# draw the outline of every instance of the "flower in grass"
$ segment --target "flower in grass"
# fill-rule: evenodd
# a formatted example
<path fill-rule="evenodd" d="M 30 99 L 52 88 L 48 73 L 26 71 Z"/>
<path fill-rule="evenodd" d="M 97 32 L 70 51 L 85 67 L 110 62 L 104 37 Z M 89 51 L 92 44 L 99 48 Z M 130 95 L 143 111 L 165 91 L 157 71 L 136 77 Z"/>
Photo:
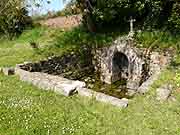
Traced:
<path fill-rule="evenodd" d="M 32 99 L 30 99 L 25 97 L 21 99 L 20 98 L 12 97 L 13 98 L 5 99 L 4 98 L 3 105 L 4 105 L 8 108 L 25 108 L 23 109 L 27 108 L 30 108 L 31 107 L 33 102 Z"/>
<path fill-rule="evenodd" d="M 66 134 L 74 134 L 76 130 L 75 126 L 71 125 L 70 127 L 63 127 L 62 129 L 62 133 L 63 135 Z"/>

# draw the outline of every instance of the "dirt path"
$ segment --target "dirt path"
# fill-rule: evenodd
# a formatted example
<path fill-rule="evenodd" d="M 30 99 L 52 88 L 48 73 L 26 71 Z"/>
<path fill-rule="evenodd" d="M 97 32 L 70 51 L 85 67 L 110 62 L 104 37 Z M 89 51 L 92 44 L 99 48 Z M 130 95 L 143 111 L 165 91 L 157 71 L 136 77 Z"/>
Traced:
<path fill-rule="evenodd" d="M 44 21 L 40 21 L 41 24 L 44 25 L 56 28 L 63 28 L 67 29 L 77 26 L 81 23 L 81 15 L 75 15 L 71 16 L 65 17 L 60 17 L 49 19 Z"/>

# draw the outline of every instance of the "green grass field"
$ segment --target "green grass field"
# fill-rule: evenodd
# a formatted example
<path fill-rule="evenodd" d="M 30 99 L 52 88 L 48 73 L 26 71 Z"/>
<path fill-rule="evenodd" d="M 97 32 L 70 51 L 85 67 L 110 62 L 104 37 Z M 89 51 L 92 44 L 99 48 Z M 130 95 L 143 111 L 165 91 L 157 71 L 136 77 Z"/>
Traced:
<path fill-rule="evenodd" d="M 178 68 L 180 64 L 180 57 L 177 52 L 172 65 L 162 73 L 158 81 L 156 81 L 148 93 L 144 95 L 138 95 L 130 101 L 128 108 L 122 109 L 95 101 L 95 100 L 77 96 L 65 97 L 52 92 L 44 91 L 24 82 L 19 81 L 18 76 L 5 76 L 0 73 L 0 135 L 180 135 L 180 90 L 177 89 L 180 85 L 180 69 Z M 42 59 L 52 55 L 61 55 L 62 53 L 87 43 L 101 45 L 109 42 L 115 37 L 111 35 L 107 36 L 103 35 L 90 35 L 77 30 L 70 32 L 65 32 L 60 30 L 56 30 L 44 28 L 35 28 L 25 32 L 18 38 L 12 41 L 2 38 L 0 41 L 0 67 L 13 66 L 18 63 L 21 63 L 25 61 L 34 61 Z M 176 101 L 169 101 L 162 103 L 156 102 L 156 94 L 155 90 L 160 86 L 169 82 L 173 83 L 174 87 L 173 95 L 176 99 Z M 163 48 L 172 47 L 176 50 L 176 44 L 180 44 L 180 40 L 178 37 L 172 38 L 174 37 L 165 38 L 162 33 L 163 40 L 158 40 L 158 46 L 163 46 Z M 138 35 L 141 43 L 152 44 L 153 40 L 157 42 L 157 36 L 150 33 Z M 39 49 L 32 49 L 28 42 L 33 42 L 39 43 Z"/>

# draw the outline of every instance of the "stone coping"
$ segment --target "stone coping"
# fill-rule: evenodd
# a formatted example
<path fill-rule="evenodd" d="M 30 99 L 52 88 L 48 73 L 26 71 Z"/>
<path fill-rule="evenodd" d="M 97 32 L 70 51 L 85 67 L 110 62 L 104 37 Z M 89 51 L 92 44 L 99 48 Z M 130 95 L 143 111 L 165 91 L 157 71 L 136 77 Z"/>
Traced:
<path fill-rule="evenodd" d="M 119 99 L 105 94 L 88 89 L 85 88 L 86 86 L 85 82 L 71 80 L 58 76 L 48 74 L 39 72 L 32 72 L 26 71 L 22 69 L 17 65 L 15 69 L 15 74 L 19 76 L 21 81 L 27 82 L 36 86 L 41 89 L 47 90 L 51 90 L 59 94 L 61 94 L 65 96 L 70 96 L 76 93 L 77 93 L 81 96 L 84 96 L 92 98 L 93 97 L 98 101 L 106 103 L 111 104 L 118 107 L 124 108 L 128 106 L 128 99 Z"/>
<path fill-rule="evenodd" d="M 39 88 L 46 90 L 51 90 L 55 92 L 59 93 L 65 96 L 69 96 L 73 94 L 74 91 L 78 88 L 83 88 L 87 85 L 84 82 L 69 80 L 59 76 L 50 75 L 45 73 L 35 72 L 29 72 L 21 69 L 17 67 L 16 66 L 15 73 L 20 76 L 20 80 L 27 82 L 36 86 Z"/>
<path fill-rule="evenodd" d="M 93 91 L 94 90 L 83 88 L 79 88 L 81 89 L 77 89 L 77 91 L 79 95 L 88 97 L 96 99 L 98 101 L 108 103 L 113 105 L 116 106 L 124 108 L 128 106 L 128 99 L 124 98 L 120 99 L 107 95 L 102 93 Z"/>

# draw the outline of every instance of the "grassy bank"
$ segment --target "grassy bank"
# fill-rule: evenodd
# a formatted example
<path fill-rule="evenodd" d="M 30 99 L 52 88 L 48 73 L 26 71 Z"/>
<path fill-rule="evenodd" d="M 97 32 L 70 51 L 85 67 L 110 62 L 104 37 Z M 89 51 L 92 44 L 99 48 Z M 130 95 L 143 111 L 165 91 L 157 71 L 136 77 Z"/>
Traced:
<path fill-rule="evenodd" d="M 8 77 L 0 74 L 0 134 L 5 135 L 47 135 L 105 135 L 178 135 L 180 132 L 180 90 L 178 89 L 180 82 L 180 71 L 179 67 L 180 63 L 180 55 L 178 55 L 177 46 L 180 41 L 179 37 L 167 36 L 169 39 L 163 39 L 152 33 L 147 32 L 144 34 L 142 33 L 138 36 L 139 44 L 145 44 L 147 48 L 150 46 L 156 41 L 156 45 L 163 49 L 172 48 L 175 50 L 174 59 L 172 65 L 162 73 L 158 81 L 156 81 L 149 92 L 143 96 L 138 95 L 130 101 L 128 109 L 120 109 L 110 105 L 97 102 L 95 100 L 77 96 L 69 97 L 68 98 L 51 92 L 41 90 L 29 84 L 19 81 L 18 76 L 12 76 Z M 80 46 L 89 44 L 99 46 L 110 43 L 117 35 L 113 33 L 108 35 L 92 34 L 88 34 L 80 29 L 76 29 L 72 31 L 66 32 L 62 30 L 45 28 L 40 27 L 25 32 L 18 38 L 12 41 L 2 38 L 0 41 L 0 67 L 10 66 L 27 61 L 34 61 L 46 58 L 53 55 L 59 55 L 72 49 L 76 49 Z M 176 99 L 176 101 L 170 101 L 163 103 L 156 102 L 156 94 L 155 89 L 164 84 L 169 83 L 170 82 L 174 84 L 174 88 L 173 95 Z M 34 49 L 28 44 L 31 42 L 35 42 L 38 46 L 38 48 Z"/>

